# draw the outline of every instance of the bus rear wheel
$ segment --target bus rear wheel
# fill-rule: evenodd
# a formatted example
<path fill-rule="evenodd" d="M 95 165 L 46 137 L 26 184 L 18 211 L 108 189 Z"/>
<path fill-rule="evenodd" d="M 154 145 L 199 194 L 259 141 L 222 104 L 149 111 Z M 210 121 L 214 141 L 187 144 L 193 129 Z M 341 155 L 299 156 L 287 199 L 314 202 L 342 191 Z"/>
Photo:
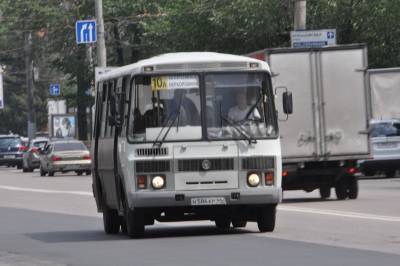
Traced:
<path fill-rule="evenodd" d="M 118 234 L 119 232 L 121 221 L 121 219 L 116 210 L 111 210 L 105 203 L 103 209 L 103 218 L 104 230 L 106 234 Z"/>

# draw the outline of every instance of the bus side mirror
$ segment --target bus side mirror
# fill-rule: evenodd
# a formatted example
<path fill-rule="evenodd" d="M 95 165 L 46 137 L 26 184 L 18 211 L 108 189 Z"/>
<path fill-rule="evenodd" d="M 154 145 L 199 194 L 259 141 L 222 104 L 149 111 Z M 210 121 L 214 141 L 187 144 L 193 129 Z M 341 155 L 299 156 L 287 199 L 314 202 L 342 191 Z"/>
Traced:
<path fill-rule="evenodd" d="M 293 104 L 292 93 L 288 91 L 287 91 L 283 93 L 282 96 L 283 109 L 284 113 L 288 115 L 293 113 Z"/>

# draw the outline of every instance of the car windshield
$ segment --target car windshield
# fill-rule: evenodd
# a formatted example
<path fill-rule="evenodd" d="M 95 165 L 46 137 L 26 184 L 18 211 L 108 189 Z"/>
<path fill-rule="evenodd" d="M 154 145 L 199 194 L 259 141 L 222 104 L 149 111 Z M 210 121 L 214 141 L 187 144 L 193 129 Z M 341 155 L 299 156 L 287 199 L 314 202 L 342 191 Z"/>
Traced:
<path fill-rule="evenodd" d="M 379 123 L 375 123 L 371 124 L 371 137 L 383 137 L 396 136 L 400 136 L 400 123 L 396 122 L 381 122 Z"/>
<path fill-rule="evenodd" d="M 200 113 L 201 113 L 200 100 L 199 77 L 196 75 L 171 75 L 167 76 L 137 77 L 132 93 L 132 97 L 129 127 L 129 136 L 132 141 L 139 142 L 144 142 L 162 140 L 184 140 L 201 139 L 202 135 Z"/>
<path fill-rule="evenodd" d="M 54 146 L 54 151 L 58 152 L 63 151 L 80 151 L 87 150 L 87 149 L 83 143 L 79 142 L 62 142 L 60 143 L 55 143 Z"/>
<path fill-rule="evenodd" d="M 229 74 L 210 74 L 205 77 L 206 86 L 206 100 L 207 130 L 208 138 L 213 139 L 230 139 L 257 138 L 276 137 L 277 133 L 277 125 L 274 109 L 272 92 L 267 82 L 262 82 L 266 79 L 266 75 L 261 73 L 231 73 Z"/>
<path fill-rule="evenodd" d="M 0 148 L 4 148 L 17 146 L 21 143 L 20 139 L 16 138 L 0 138 Z"/>

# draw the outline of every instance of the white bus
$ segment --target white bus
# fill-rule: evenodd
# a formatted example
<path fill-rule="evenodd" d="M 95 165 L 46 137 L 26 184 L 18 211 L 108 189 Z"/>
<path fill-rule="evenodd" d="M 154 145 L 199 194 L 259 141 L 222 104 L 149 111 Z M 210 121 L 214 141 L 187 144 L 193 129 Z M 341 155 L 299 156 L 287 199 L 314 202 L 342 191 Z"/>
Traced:
<path fill-rule="evenodd" d="M 232 227 L 245 227 L 248 221 L 256 221 L 261 232 L 273 231 L 275 225 L 276 207 L 281 200 L 281 151 L 276 111 L 271 83 L 271 74 L 267 63 L 246 57 L 207 52 L 165 54 L 115 69 L 98 77 L 96 87 L 95 119 L 92 143 L 93 171 L 93 190 L 98 210 L 103 213 L 104 229 L 107 234 L 117 234 L 120 230 L 130 237 L 142 237 L 146 225 L 153 225 L 155 220 L 162 222 L 192 220 L 212 220 L 222 231 Z M 291 113 L 292 105 L 291 93 L 284 92 L 284 113 Z"/>

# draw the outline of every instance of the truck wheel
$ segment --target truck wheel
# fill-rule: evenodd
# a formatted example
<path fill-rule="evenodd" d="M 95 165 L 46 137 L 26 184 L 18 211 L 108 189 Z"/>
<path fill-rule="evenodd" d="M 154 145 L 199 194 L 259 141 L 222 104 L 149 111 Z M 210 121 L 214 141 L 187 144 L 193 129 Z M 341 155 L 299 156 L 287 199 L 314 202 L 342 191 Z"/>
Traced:
<path fill-rule="evenodd" d="M 115 210 L 110 209 L 105 203 L 103 207 L 103 218 L 104 230 L 106 234 L 117 234 L 119 231 L 121 221 L 121 217 L 119 216 L 117 211 Z"/>
<path fill-rule="evenodd" d="M 349 178 L 348 183 L 348 195 L 349 199 L 356 199 L 358 196 L 358 181 L 357 177 L 353 176 Z"/>
<path fill-rule="evenodd" d="M 276 205 L 269 205 L 271 206 L 266 206 L 260 209 L 259 212 L 257 216 L 257 224 L 260 232 L 271 232 L 274 230 L 276 218 Z"/>
<path fill-rule="evenodd" d="M 129 238 L 140 238 L 144 236 L 145 229 L 144 222 L 144 217 L 143 213 L 139 210 L 131 210 L 125 203 L 125 213 L 124 218 L 125 220 L 126 232 Z"/>
<path fill-rule="evenodd" d="M 396 172 L 396 170 L 392 169 L 388 170 L 385 171 L 385 176 L 388 178 L 393 178 L 395 176 Z"/>
<path fill-rule="evenodd" d="M 246 227 L 247 223 L 247 221 L 235 220 L 233 220 L 232 223 L 233 227 L 236 228 L 241 228 Z"/>
<path fill-rule="evenodd" d="M 227 218 L 218 218 L 215 220 L 215 224 L 218 229 L 223 230 L 229 230 L 230 228 L 231 221 Z"/>
<path fill-rule="evenodd" d="M 322 186 L 324 187 L 320 187 L 319 190 L 321 198 L 324 199 L 329 198 L 331 194 L 331 188 L 328 186 Z"/>
<path fill-rule="evenodd" d="M 346 180 L 347 182 L 346 178 L 342 177 L 342 178 L 338 180 L 335 186 L 335 192 L 338 200 L 342 200 L 346 199 L 348 195 L 347 190 L 348 186 Z"/>

